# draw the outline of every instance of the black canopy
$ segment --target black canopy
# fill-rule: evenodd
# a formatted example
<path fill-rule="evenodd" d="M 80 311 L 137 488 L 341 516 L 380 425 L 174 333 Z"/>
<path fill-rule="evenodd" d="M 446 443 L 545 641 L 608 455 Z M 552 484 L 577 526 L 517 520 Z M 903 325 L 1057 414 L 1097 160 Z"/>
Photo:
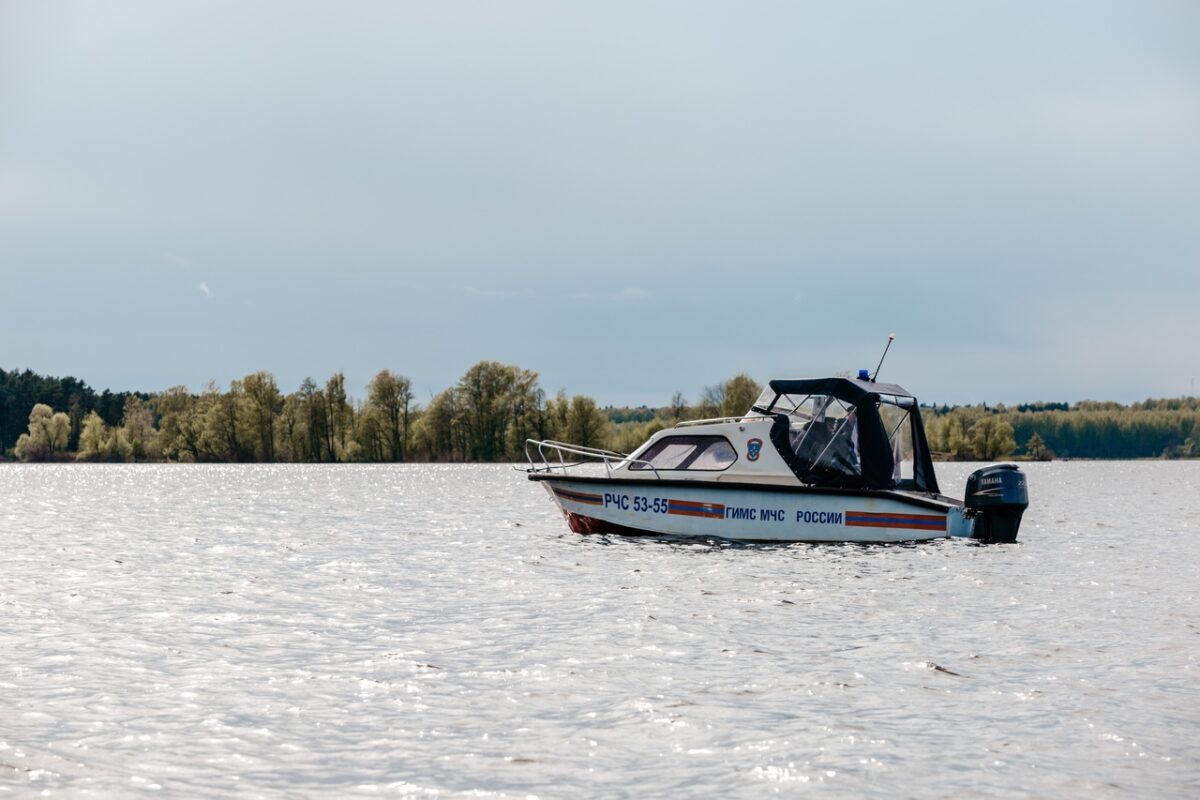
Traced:
<path fill-rule="evenodd" d="M 807 483 L 854 488 L 896 488 L 894 457 L 886 429 L 879 411 L 881 396 L 886 396 L 906 409 L 911 417 L 913 464 L 913 489 L 936 494 L 939 490 L 916 398 L 901 386 L 857 378 L 818 378 L 795 380 L 772 380 L 769 385 L 776 395 L 769 406 L 762 410 L 776 417 L 770 437 L 777 450 L 799 478 Z M 814 395 L 830 396 L 855 407 L 857 418 L 857 450 L 862 462 L 852 471 L 821 469 L 794 449 L 789 439 L 790 416 L 773 408 L 780 395 L 807 397 Z"/>
<path fill-rule="evenodd" d="M 898 385 L 877 382 L 856 378 L 847 378 L 834 377 L 828 378 L 786 380 L 771 380 L 769 386 L 779 394 L 808 395 L 817 394 L 833 396 L 856 405 L 865 396 L 882 394 L 915 399 L 914 395 Z"/>

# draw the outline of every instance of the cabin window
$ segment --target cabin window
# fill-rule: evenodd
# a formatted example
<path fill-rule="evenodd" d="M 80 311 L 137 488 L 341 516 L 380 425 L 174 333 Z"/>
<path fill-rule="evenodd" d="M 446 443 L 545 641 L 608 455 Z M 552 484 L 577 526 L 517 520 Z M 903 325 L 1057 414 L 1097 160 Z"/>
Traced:
<path fill-rule="evenodd" d="M 724 437 L 712 436 L 669 436 L 659 440 L 638 457 L 629 467 L 633 470 L 651 469 L 674 470 L 717 471 L 726 469 L 737 460 L 736 450 Z"/>
<path fill-rule="evenodd" d="M 857 411 L 852 404 L 828 395 L 810 395 L 802 399 L 784 395 L 776 402 L 774 412 L 789 414 L 788 443 L 804 473 L 802 480 L 815 483 L 836 484 L 845 479 L 858 479 L 862 473 L 858 441 Z"/>

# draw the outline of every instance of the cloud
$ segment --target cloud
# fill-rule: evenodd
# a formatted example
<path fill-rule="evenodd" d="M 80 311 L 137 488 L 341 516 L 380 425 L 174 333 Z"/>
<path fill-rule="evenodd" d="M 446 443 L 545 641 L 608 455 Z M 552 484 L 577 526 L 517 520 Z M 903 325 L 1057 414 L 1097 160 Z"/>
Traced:
<path fill-rule="evenodd" d="M 206 300 L 213 298 L 213 293 L 209 287 L 206 281 L 201 281 L 197 287 Z"/>
<path fill-rule="evenodd" d="M 638 287 L 627 287 L 622 289 L 611 297 L 612 300 L 619 302 L 639 301 L 648 298 L 651 294 L 648 290 Z"/>
<path fill-rule="evenodd" d="M 472 286 L 466 286 L 465 291 L 469 294 L 482 297 L 493 298 L 512 298 L 531 297 L 535 294 L 532 289 L 482 289 Z"/>
<path fill-rule="evenodd" d="M 650 297 L 652 293 L 648 290 L 638 287 L 625 287 L 614 293 L 599 293 L 583 292 L 570 294 L 567 299 L 594 302 L 624 303 L 641 301 Z"/>

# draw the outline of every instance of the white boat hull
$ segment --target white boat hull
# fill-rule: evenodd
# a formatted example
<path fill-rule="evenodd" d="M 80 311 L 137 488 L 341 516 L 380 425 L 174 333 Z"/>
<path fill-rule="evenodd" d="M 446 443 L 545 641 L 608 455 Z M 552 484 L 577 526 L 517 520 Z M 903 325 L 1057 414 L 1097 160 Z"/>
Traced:
<path fill-rule="evenodd" d="M 790 491 L 785 487 L 742 487 L 698 482 L 693 486 L 681 482 L 582 480 L 555 477 L 541 481 L 566 518 L 572 530 L 582 533 L 609 533 L 712 538 L 764 542 L 845 542 L 878 543 L 919 541 L 956 536 L 971 536 L 973 524 L 960 507 L 916 498 L 908 499 L 900 492 L 860 493 L 808 491 Z"/>

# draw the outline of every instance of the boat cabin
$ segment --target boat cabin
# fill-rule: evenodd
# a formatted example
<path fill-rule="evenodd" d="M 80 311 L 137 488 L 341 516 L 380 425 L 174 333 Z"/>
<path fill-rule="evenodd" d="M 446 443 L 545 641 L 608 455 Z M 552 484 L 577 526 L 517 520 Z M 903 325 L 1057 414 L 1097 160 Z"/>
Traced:
<path fill-rule="evenodd" d="M 933 494 L 939 491 L 916 398 L 899 385 L 880 383 L 862 377 L 772 381 L 744 417 L 686 422 L 658 433 L 621 465 L 631 476 L 716 481 L 764 481 L 846 489 L 898 489 Z"/>

